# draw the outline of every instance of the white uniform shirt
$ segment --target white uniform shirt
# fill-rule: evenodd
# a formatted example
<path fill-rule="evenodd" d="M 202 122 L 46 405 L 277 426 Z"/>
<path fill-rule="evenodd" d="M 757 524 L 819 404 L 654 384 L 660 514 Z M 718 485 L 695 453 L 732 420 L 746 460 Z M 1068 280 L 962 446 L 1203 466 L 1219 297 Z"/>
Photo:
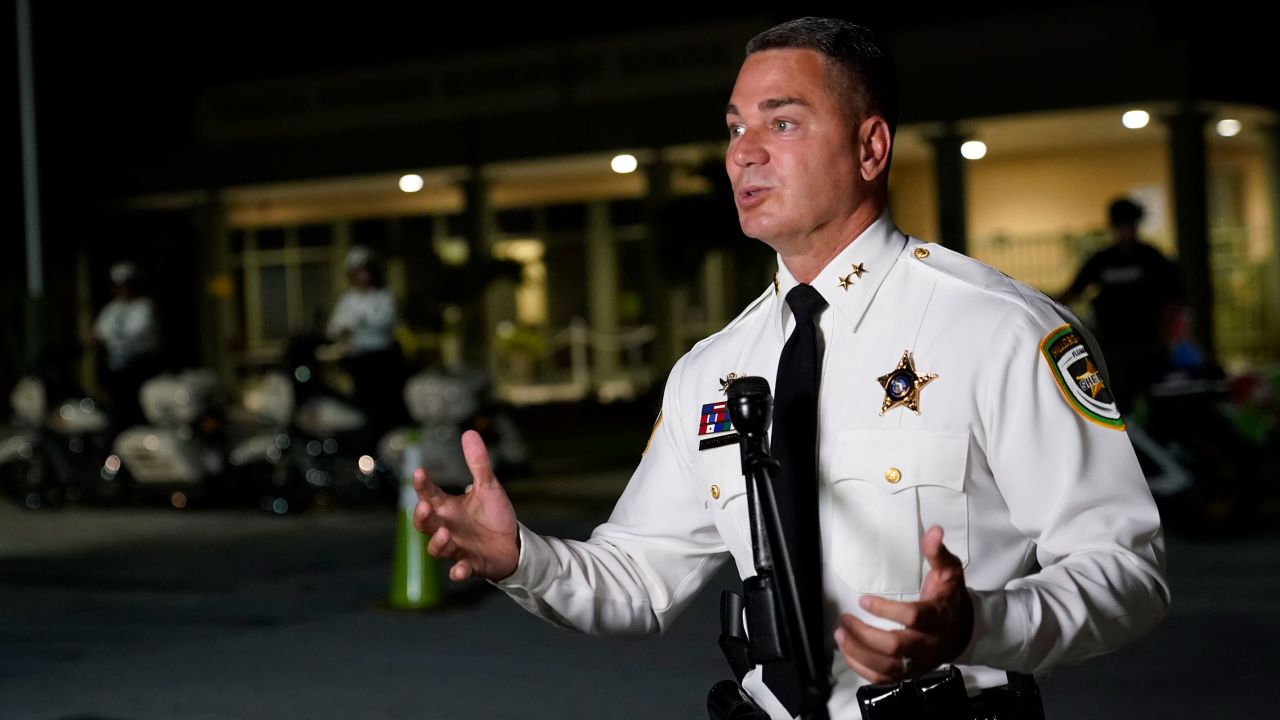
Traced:
<path fill-rule="evenodd" d="M 1040 672 L 1107 652 L 1148 631 L 1162 616 L 1170 599 L 1163 575 L 1163 540 L 1157 511 L 1117 413 L 1060 381 L 1048 360 L 1075 336 L 1060 329 L 1077 320 L 1042 294 L 960 254 L 901 235 L 886 214 L 841 252 L 811 283 L 830 304 L 818 319 L 823 340 L 817 447 L 827 629 L 842 612 L 888 628 L 856 604 L 862 593 L 914 601 L 929 569 L 920 550 L 921 536 L 934 523 L 945 528 L 944 545 L 963 562 L 975 612 L 973 639 L 957 661 L 971 690 L 1005 683 L 1004 670 Z M 497 584 L 532 613 L 591 634 L 643 635 L 662 631 L 729 556 L 743 578 L 754 574 L 745 490 L 737 444 L 699 449 L 727 431 L 705 422 L 704 406 L 724 400 L 719 381 L 729 374 L 762 376 L 774 383 L 780 351 L 794 323 L 784 299 L 796 282 L 780 262 L 779 281 L 725 329 L 697 344 L 670 372 L 659 423 L 637 470 L 608 521 L 586 542 L 544 538 L 521 526 L 521 555 L 516 573 Z M 896 369 L 908 349 L 918 374 L 938 374 L 919 393 L 919 415 L 901 406 L 880 414 L 886 391 L 877 379 Z M 837 649 L 832 655 L 832 718 L 859 718 L 854 690 L 865 682 L 847 667 Z M 775 719 L 788 716 L 761 681 L 757 668 L 743 685 Z M 1077 370 L 1095 358 L 1078 356 Z"/>
<path fill-rule="evenodd" d="M 345 332 L 350 332 L 350 350 L 354 354 L 384 350 L 392 346 L 394 339 L 393 333 L 396 320 L 395 301 L 390 291 L 385 288 L 371 288 L 365 291 L 350 287 L 340 298 L 334 309 L 327 327 L 327 335 L 335 340 Z"/>
<path fill-rule="evenodd" d="M 94 324 L 94 336 L 102 342 L 107 352 L 107 366 L 113 370 L 121 370 L 140 355 L 155 350 L 158 342 L 154 312 L 151 300 L 145 297 L 135 297 L 127 300 L 116 298 L 107 303 L 100 312 Z"/>

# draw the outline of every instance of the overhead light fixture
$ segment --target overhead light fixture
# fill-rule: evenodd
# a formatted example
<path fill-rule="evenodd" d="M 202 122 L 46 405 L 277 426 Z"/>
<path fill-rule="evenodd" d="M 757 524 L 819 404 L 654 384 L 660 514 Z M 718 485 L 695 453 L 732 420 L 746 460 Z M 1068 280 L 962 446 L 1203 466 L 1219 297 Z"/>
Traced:
<path fill-rule="evenodd" d="M 1124 113 L 1122 117 L 1122 122 L 1125 127 L 1131 129 L 1140 129 L 1146 127 L 1150 121 L 1150 115 L 1147 111 L 1141 110 L 1131 110 Z"/>
<path fill-rule="evenodd" d="M 404 192 L 411 193 L 420 191 L 424 186 L 424 180 L 420 175 L 414 174 L 408 174 L 401 177 L 399 181 L 399 188 Z"/>
<path fill-rule="evenodd" d="M 1228 118 L 1219 121 L 1216 125 L 1216 130 L 1217 134 L 1223 137 L 1233 137 L 1239 134 L 1242 129 L 1242 123 L 1238 119 Z"/>
<path fill-rule="evenodd" d="M 611 159 L 611 167 L 614 172 L 620 174 L 626 174 L 634 172 L 638 166 L 638 162 L 635 156 L 628 154 L 620 154 Z"/>
<path fill-rule="evenodd" d="M 975 140 L 971 140 L 963 143 L 960 149 L 961 154 L 965 159 L 972 160 L 982 159 L 987 153 L 987 147 L 985 143 Z"/>

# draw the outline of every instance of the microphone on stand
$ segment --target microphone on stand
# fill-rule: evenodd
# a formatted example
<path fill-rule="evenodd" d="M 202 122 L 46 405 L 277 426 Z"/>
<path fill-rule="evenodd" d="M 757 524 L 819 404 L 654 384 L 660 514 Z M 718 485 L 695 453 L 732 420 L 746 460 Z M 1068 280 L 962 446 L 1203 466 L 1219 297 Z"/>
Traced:
<path fill-rule="evenodd" d="M 824 720 L 828 717 L 826 704 L 831 691 L 826 668 L 817 660 L 805 629 L 809 623 L 820 622 L 820 618 L 806 618 L 803 612 L 789 548 L 783 531 L 772 482 L 778 474 L 779 465 L 769 454 L 767 433 L 772 415 L 772 397 L 769 382 L 762 377 L 750 376 L 733 380 L 727 388 L 727 406 L 734 429 L 738 431 L 743 474 L 746 479 L 754 562 L 757 574 L 744 580 L 745 605 L 749 635 L 749 659 L 756 664 L 775 662 L 791 659 L 795 666 L 802 695 L 801 717 L 807 720 Z"/>

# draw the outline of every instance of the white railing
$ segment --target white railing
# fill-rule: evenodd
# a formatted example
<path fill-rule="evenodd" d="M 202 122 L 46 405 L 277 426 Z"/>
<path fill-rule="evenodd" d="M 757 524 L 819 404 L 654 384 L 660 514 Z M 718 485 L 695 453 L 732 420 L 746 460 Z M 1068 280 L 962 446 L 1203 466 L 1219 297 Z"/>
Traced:
<path fill-rule="evenodd" d="M 568 326 L 552 333 L 546 339 L 544 347 L 537 353 L 496 349 L 494 392 L 501 399 L 516 405 L 577 401 L 593 398 L 603 402 L 630 399 L 646 391 L 653 384 L 653 372 L 643 352 L 658 336 L 653 325 L 643 325 L 617 333 L 593 332 L 583 318 L 575 318 Z M 602 363 L 601 357 L 611 352 L 617 355 L 616 362 Z"/>

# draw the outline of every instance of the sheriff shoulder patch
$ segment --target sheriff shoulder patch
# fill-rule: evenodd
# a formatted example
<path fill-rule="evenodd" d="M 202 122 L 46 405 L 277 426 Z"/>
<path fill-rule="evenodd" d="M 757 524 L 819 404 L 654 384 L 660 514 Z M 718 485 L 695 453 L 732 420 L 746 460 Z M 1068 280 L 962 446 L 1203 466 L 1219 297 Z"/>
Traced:
<path fill-rule="evenodd" d="M 1042 354 L 1049 365 L 1060 390 L 1070 406 L 1089 421 L 1113 429 L 1123 430 L 1125 425 L 1113 397 L 1093 359 L 1083 337 L 1068 324 L 1049 332 L 1040 344 Z"/>

